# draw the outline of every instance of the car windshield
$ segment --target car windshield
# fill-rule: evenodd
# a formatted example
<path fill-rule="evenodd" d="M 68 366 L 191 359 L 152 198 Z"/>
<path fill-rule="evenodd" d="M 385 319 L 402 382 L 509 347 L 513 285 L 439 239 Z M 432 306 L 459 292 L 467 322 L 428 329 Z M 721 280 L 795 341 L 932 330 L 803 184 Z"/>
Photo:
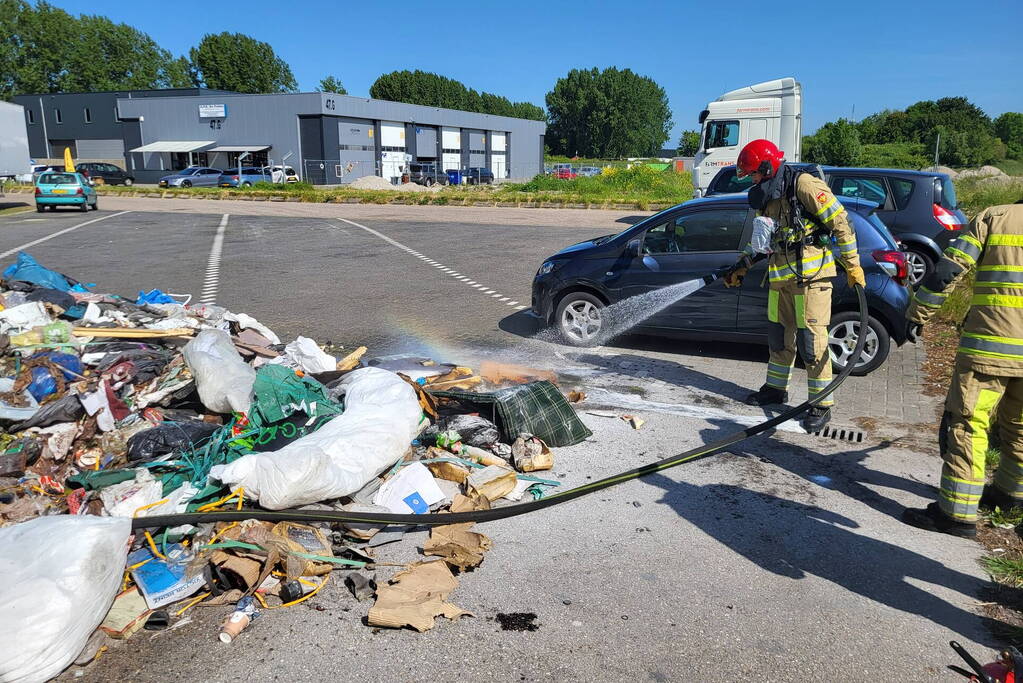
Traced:
<path fill-rule="evenodd" d="M 285 174 L 290 175 L 296 175 L 296 173 L 294 169 L 290 167 L 286 167 L 284 170 Z"/>
<path fill-rule="evenodd" d="M 734 168 L 723 171 L 711 189 L 712 193 L 738 193 L 747 191 L 752 185 L 752 177 L 748 175 L 741 178 L 737 177 Z"/>
<path fill-rule="evenodd" d="M 78 184 L 76 176 L 72 174 L 64 173 L 51 173 L 42 175 L 39 181 L 40 184 L 49 184 L 53 185 L 64 184 Z"/>

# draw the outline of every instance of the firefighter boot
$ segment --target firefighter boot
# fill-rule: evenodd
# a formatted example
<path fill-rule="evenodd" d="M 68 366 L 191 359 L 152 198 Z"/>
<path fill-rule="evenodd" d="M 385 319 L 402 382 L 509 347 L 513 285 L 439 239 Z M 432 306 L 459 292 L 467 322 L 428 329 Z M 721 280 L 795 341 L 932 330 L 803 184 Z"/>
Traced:
<path fill-rule="evenodd" d="M 831 419 L 831 412 L 829 407 L 812 406 L 804 415 L 802 422 L 803 428 L 809 433 L 814 434 L 820 432 Z"/>
<path fill-rule="evenodd" d="M 976 524 L 957 522 L 950 518 L 940 511 L 938 504 L 934 502 L 921 509 L 908 508 L 904 509 L 901 519 L 906 524 L 925 530 L 949 534 L 954 536 L 971 538 L 977 535 Z"/>
<path fill-rule="evenodd" d="M 1023 507 L 1023 501 L 1016 500 L 996 487 L 992 484 L 988 484 L 984 489 L 983 493 L 980 499 L 980 505 L 988 508 L 992 510 L 999 508 L 1004 512 L 1008 512 L 1012 507 L 1017 506 Z"/>
<path fill-rule="evenodd" d="M 776 404 L 785 404 L 788 400 L 788 392 L 781 389 L 764 384 L 759 390 L 748 395 L 745 400 L 745 404 L 761 406 Z"/>

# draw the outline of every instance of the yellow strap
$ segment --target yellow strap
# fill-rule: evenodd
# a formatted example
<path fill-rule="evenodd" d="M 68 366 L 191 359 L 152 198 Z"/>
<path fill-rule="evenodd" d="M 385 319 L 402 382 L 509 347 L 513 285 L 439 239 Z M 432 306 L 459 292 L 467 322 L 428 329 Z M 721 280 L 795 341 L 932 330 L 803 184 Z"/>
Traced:
<path fill-rule="evenodd" d="M 1023 246 L 1023 235 L 1011 234 L 991 234 L 987 240 L 987 244 L 991 246 Z M 966 236 L 961 235 L 960 240 Z"/>
<path fill-rule="evenodd" d="M 1023 308 L 1023 296 L 991 294 L 975 294 L 971 300 L 971 305 L 983 305 L 999 307 L 1019 308 Z"/>

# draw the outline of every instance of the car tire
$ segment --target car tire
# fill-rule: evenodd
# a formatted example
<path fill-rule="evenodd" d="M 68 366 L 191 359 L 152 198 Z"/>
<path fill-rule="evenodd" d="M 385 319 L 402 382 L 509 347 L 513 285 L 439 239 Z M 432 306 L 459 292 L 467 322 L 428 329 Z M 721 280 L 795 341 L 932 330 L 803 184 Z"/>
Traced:
<path fill-rule="evenodd" d="M 46 206 L 37 204 L 36 207 L 37 212 L 41 213 L 45 211 L 45 207 Z"/>
<path fill-rule="evenodd" d="M 910 286 L 915 288 L 919 286 L 923 280 L 932 273 L 935 265 L 932 257 L 928 254 L 923 252 L 920 248 L 910 247 L 905 250 L 908 269 L 908 277 Z"/>
<path fill-rule="evenodd" d="M 434 184 L 434 180 L 431 178 L 427 177 L 423 182 L 424 186 L 429 187 L 430 187 Z"/>
<path fill-rule="evenodd" d="M 251 187 L 252 185 L 252 183 L 247 181 L 245 182 L 243 182 L 241 186 L 244 187 Z"/>
<path fill-rule="evenodd" d="M 835 314 L 828 326 L 828 344 L 833 370 L 837 373 L 843 369 L 856 344 L 860 316 L 858 312 L 846 311 Z M 868 316 L 868 339 L 859 362 L 851 373 L 855 376 L 864 376 L 875 370 L 883 364 L 889 355 L 891 344 L 891 338 L 885 326 L 872 316 Z"/>
<path fill-rule="evenodd" d="M 604 322 L 602 313 L 606 303 L 588 292 L 576 291 L 567 294 L 561 298 L 555 310 L 555 326 L 562 340 L 569 345 L 581 347 L 596 346 L 599 342 L 600 334 Z"/>
<path fill-rule="evenodd" d="M 125 178 L 123 181 L 123 185 L 126 186 L 132 186 L 133 184 L 133 179 L 131 178 Z"/>
<path fill-rule="evenodd" d="M 80 209 L 81 212 L 88 212 L 89 208 L 88 202 L 86 201 L 81 204 Z"/>
<path fill-rule="evenodd" d="M 92 208 L 93 212 L 98 211 L 98 198 L 93 202 Z"/>
<path fill-rule="evenodd" d="M 192 182 L 188 180 L 183 180 L 180 186 L 184 188 L 188 188 L 192 187 Z"/>

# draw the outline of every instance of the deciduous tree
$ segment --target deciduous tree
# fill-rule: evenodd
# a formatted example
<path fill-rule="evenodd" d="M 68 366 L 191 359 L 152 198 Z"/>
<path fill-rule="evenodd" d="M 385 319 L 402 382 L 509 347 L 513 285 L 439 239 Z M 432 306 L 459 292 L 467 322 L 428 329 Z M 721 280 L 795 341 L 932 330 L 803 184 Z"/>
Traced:
<path fill-rule="evenodd" d="M 221 89 L 244 93 L 276 93 L 293 92 L 298 88 L 293 74 L 287 63 L 277 55 L 269 44 L 240 33 L 223 32 L 218 34 L 206 34 L 197 47 L 192 48 L 189 54 L 197 83 L 213 89 Z"/>

